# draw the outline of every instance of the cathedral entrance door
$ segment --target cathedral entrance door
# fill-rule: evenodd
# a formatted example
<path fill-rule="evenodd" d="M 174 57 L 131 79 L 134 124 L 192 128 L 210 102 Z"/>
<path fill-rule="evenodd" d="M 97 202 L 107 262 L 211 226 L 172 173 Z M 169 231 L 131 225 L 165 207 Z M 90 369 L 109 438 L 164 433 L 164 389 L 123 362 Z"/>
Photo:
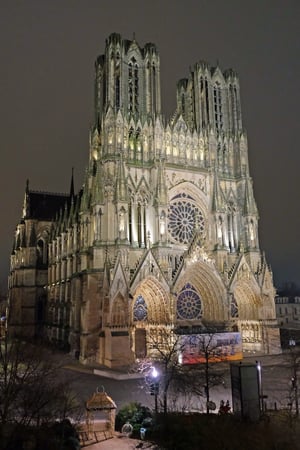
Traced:
<path fill-rule="evenodd" d="M 145 358 L 147 353 L 146 346 L 146 330 L 141 328 L 137 328 L 135 331 L 135 354 L 136 358 Z"/>

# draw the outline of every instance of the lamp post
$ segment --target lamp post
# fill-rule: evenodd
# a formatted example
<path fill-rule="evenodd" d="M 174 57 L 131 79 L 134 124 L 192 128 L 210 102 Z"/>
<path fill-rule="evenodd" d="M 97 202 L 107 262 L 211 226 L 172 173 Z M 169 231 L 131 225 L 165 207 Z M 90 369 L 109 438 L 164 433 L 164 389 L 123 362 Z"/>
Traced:
<path fill-rule="evenodd" d="M 292 371 L 291 386 L 294 393 L 296 416 L 299 416 L 299 410 L 298 389 L 298 366 L 299 368 L 298 355 L 296 349 L 296 343 L 294 339 L 290 339 L 289 341 L 289 345 L 291 354 L 292 366 Z"/>
<path fill-rule="evenodd" d="M 261 415 L 263 412 L 264 407 L 263 404 L 263 400 L 262 383 L 261 365 L 260 361 L 256 361 L 257 372 L 258 380 L 259 401 L 259 405 L 260 413 Z"/>
<path fill-rule="evenodd" d="M 155 405 L 155 412 L 157 415 L 158 409 L 158 403 L 159 385 L 159 373 L 153 365 L 151 373 L 151 379 L 150 394 L 153 395 L 154 395 Z"/>

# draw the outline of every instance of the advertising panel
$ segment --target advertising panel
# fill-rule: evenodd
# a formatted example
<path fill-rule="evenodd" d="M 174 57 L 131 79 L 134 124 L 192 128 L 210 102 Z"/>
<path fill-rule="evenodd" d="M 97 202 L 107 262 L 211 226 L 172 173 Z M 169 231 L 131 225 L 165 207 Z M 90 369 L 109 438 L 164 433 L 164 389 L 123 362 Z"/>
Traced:
<path fill-rule="evenodd" d="M 210 362 L 233 361 L 241 360 L 243 358 L 241 333 L 235 332 L 222 332 L 224 333 L 202 334 L 181 335 L 179 342 L 179 362 L 182 364 L 193 364 L 204 363 L 206 360 L 205 353 L 206 353 Z"/>

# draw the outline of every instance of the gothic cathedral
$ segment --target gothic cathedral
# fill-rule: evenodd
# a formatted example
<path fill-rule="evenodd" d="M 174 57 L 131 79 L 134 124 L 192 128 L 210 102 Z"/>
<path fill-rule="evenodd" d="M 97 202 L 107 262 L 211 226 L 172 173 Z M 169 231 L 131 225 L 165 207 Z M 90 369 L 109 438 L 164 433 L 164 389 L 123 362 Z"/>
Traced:
<path fill-rule="evenodd" d="M 16 229 L 9 280 L 9 332 L 15 336 L 41 337 L 63 348 L 67 348 L 84 363 L 97 363 L 112 367 L 126 365 L 150 353 L 148 336 L 159 336 L 161 330 L 172 330 L 182 334 L 201 333 L 208 329 L 240 333 L 243 353 L 280 353 L 279 329 L 276 322 L 272 274 L 260 249 L 258 235 L 258 213 L 249 172 L 247 137 L 242 122 L 239 79 L 233 70 L 223 71 L 204 62 L 195 63 L 187 78 L 177 83 L 177 108 L 172 118 L 166 122 L 161 112 L 160 61 L 156 45 L 148 43 L 142 49 L 135 40 L 127 40 L 115 33 L 106 40 L 105 53 L 97 58 L 95 65 L 95 121 L 90 133 L 89 159 L 82 188 L 76 195 L 72 176 L 69 194 L 60 195 L 30 190 L 27 182 L 22 217 Z"/>

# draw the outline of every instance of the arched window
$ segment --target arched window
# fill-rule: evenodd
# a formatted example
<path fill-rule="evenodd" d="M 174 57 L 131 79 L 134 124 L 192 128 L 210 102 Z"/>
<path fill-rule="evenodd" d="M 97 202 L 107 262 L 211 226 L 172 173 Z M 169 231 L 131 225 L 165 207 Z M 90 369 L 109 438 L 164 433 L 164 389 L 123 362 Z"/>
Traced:
<path fill-rule="evenodd" d="M 132 57 L 129 63 L 128 74 L 128 108 L 131 113 L 133 113 L 138 112 L 139 108 L 138 102 L 139 86 L 139 72 L 138 65 L 135 58 L 133 57 Z"/>
<path fill-rule="evenodd" d="M 152 102 L 153 110 L 156 111 L 157 104 L 156 95 L 156 70 L 154 62 L 152 65 Z"/>
<path fill-rule="evenodd" d="M 119 109 L 120 107 L 120 57 L 119 53 L 116 54 L 115 65 L 115 105 L 116 109 Z"/>
<path fill-rule="evenodd" d="M 219 82 L 216 82 L 213 89 L 214 101 L 214 107 L 215 123 L 216 129 L 219 133 L 223 128 L 223 121 L 222 102 L 222 98 L 221 87 Z"/>
<path fill-rule="evenodd" d="M 209 99 L 208 86 L 208 82 L 206 77 L 205 79 L 205 90 L 206 106 L 207 122 L 208 124 L 210 120 L 209 107 Z"/>
<path fill-rule="evenodd" d="M 237 96 L 237 91 L 236 87 L 231 84 L 229 86 L 230 110 L 231 120 L 231 126 L 233 131 L 236 131 L 238 128 L 238 115 Z"/>
<path fill-rule="evenodd" d="M 208 82 L 206 77 L 201 76 L 200 79 L 200 99 L 201 119 L 201 123 L 202 127 L 205 127 L 209 122 L 209 116 L 210 118 L 209 111 L 209 97 Z"/>

